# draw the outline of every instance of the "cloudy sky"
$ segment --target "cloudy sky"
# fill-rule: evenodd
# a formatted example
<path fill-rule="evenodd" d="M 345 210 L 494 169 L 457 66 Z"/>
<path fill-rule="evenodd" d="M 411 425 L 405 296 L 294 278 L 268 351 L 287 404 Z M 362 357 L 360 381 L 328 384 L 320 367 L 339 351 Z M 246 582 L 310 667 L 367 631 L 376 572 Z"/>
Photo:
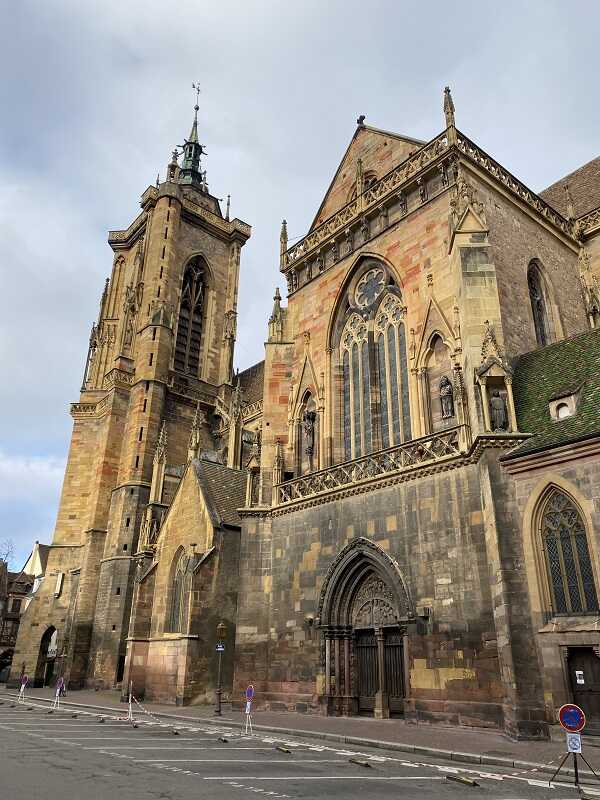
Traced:
<path fill-rule="evenodd" d="M 2 248 L 0 306 L 0 539 L 12 537 L 17 549 L 15 567 L 26 558 L 33 540 L 51 540 L 71 426 L 67 405 L 78 398 L 90 324 L 96 316 L 100 292 L 111 265 L 106 230 L 126 227 L 137 213 L 140 193 L 164 170 L 174 144 L 180 144 L 191 126 L 194 79 L 202 83 L 200 125 L 211 191 L 219 197 L 232 196 L 232 212 L 253 226 L 253 237 L 243 250 L 237 366 L 243 368 L 260 359 L 274 286 L 284 284 L 277 272 L 279 225 L 285 215 L 291 239 L 305 233 L 361 113 L 376 126 L 428 140 L 443 129 L 442 92 L 446 83 L 452 86 L 458 127 L 537 191 L 599 153 L 598 40 L 600 4 L 593 0 L 509 2 L 354 0 L 173 0 L 21 0 L 3 5 L 0 39 L 0 235 Z"/>

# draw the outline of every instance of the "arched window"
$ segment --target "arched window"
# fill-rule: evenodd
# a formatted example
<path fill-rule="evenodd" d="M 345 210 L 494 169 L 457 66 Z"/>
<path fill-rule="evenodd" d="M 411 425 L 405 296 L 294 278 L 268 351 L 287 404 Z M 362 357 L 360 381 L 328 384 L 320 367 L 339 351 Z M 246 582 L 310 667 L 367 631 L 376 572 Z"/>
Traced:
<path fill-rule="evenodd" d="M 188 558 L 182 548 L 175 557 L 172 572 L 172 577 L 170 591 L 170 596 L 169 613 L 167 625 L 168 632 L 183 632 L 185 628 L 185 619 L 187 607 L 187 588 L 186 583 L 188 563 Z"/>
<path fill-rule="evenodd" d="M 184 273 L 176 339 L 174 365 L 176 371 L 191 374 L 195 377 L 198 376 L 200 360 L 207 269 L 205 260 L 200 256 L 193 259 L 187 266 Z"/>
<path fill-rule="evenodd" d="M 411 438 L 411 431 L 405 327 L 403 321 L 404 311 L 398 297 L 390 293 L 381 302 L 375 321 L 375 335 L 378 363 L 381 430 L 382 430 L 382 447 L 386 447 L 398 444 Z"/>
<path fill-rule="evenodd" d="M 529 267 L 527 275 L 530 300 L 532 310 L 535 332 L 538 345 L 542 347 L 549 343 L 549 335 L 548 318 L 546 300 L 543 288 L 543 281 L 538 267 L 533 261 Z"/>
<path fill-rule="evenodd" d="M 368 342 L 366 323 L 358 313 L 353 313 L 344 327 L 341 343 L 344 381 L 344 448 L 346 460 L 359 457 L 363 454 L 371 451 L 371 415 L 369 397 Z M 362 353 L 366 352 L 366 359 Z"/>
<path fill-rule="evenodd" d="M 598 611 L 599 607 L 592 566 L 584 522 L 578 510 L 571 499 L 563 492 L 554 488 L 543 504 L 541 515 L 541 535 L 549 582 L 553 612 L 560 614 L 578 614 Z"/>
<path fill-rule="evenodd" d="M 411 429 L 405 330 L 403 319 L 405 311 L 401 299 L 395 290 L 390 290 L 393 282 L 387 278 L 384 268 L 378 265 L 366 271 L 360 276 L 348 301 L 347 318 L 340 337 L 339 353 L 342 382 L 342 418 L 340 431 L 343 447 L 343 459 L 354 459 L 378 449 L 396 445 L 411 438 Z"/>

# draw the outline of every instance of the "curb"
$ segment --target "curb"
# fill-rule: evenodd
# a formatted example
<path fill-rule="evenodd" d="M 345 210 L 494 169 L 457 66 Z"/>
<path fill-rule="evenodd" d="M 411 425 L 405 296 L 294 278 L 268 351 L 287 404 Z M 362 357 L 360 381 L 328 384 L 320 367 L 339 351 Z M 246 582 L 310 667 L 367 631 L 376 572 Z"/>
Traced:
<path fill-rule="evenodd" d="M 438 748 L 372 739 L 335 733 L 313 731 L 253 724 L 253 730 L 263 732 L 317 739 L 344 744 L 374 748 L 439 758 L 445 760 L 483 766 L 498 766 L 514 769 L 534 770 L 538 773 L 554 774 L 556 767 L 547 764 L 479 754 L 447 750 Z M 207 723 L 232 727 L 243 728 L 245 723 L 207 717 L 191 717 L 180 714 L 173 714 L 151 711 L 152 716 L 167 720 L 174 720 L 192 723 L 196 726 Z M 122 710 L 120 707 L 108 706 L 62 701 L 61 705 L 77 708 L 96 710 L 113 714 Z M 37 697 L 30 698 L 30 702 L 52 703 L 51 699 Z M 579 775 L 594 779 L 595 775 L 587 770 L 579 769 Z M 573 769 L 564 767 L 560 773 L 570 777 L 574 776 Z M 18 694 L 6 691 L 3 696 L 17 698 Z"/>

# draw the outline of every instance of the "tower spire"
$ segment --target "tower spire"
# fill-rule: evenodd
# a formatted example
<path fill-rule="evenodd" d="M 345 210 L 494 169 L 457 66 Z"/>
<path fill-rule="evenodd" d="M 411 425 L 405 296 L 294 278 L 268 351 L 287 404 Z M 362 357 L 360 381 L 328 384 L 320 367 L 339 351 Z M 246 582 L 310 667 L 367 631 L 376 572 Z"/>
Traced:
<path fill-rule="evenodd" d="M 192 86 L 196 94 L 196 101 L 194 107 L 194 117 L 190 133 L 183 146 L 183 160 L 179 177 L 179 182 L 197 185 L 202 190 L 208 192 L 208 187 L 206 183 L 206 171 L 202 171 L 201 166 L 201 155 L 206 152 L 203 146 L 199 143 L 198 132 L 198 116 L 199 106 L 198 101 L 200 90 L 198 82 L 193 82 Z"/>

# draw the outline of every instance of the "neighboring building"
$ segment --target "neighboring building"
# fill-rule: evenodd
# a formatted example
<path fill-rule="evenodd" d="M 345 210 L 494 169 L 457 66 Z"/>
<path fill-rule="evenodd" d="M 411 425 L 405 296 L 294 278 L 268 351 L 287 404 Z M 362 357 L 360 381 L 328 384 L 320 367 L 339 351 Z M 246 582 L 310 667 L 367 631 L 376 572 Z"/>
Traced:
<path fill-rule="evenodd" d="M 577 698 L 589 712 L 591 728 L 600 728 L 599 656 L 600 516 L 600 160 L 593 161 L 538 196 L 456 129 L 450 91 L 445 96 L 446 129 L 427 143 L 371 127 L 361 119 L 307 235 L 288 248 L 286 223 L 282 225 L 280 268 L 287 281 L 287 308 L 276 290 L 263 362 L 232 376 L 239 252 L 251 229 L 221 212 L 200 168 L 196 122 L 184 149 L 182 166 L 174 156 L 165 180 L 142 194 L 142 213 L 127 230 L 108 235 L 116 258 L 92 335 L 81 400 L 72 406 L 75 427 L 46 578 L 27 611 L 17 645 L 18 657 L 40 676 L 53 635 L 70 686 L 130 684 L 138 695 L 178 703 L 210 701 L 217 683 L 217 622 L 225 622 L 224 691 L 236 701 L 251 682 L 260 707 L 342 714 L 366 713 L 503 729 L 514 736 L 545 737 L 561 703 Z"/>
<path fill-rule="evenodd" d="M 43 579 L 47 555 L 48 546 L 36 542 L 33 550 L 21 571 L 17 572 L 10 572 L 6 562 L 0 560 L 0 682 L 4 682 L 8 677 L 12 663 L 14 650 L 21 618 Z"/>

